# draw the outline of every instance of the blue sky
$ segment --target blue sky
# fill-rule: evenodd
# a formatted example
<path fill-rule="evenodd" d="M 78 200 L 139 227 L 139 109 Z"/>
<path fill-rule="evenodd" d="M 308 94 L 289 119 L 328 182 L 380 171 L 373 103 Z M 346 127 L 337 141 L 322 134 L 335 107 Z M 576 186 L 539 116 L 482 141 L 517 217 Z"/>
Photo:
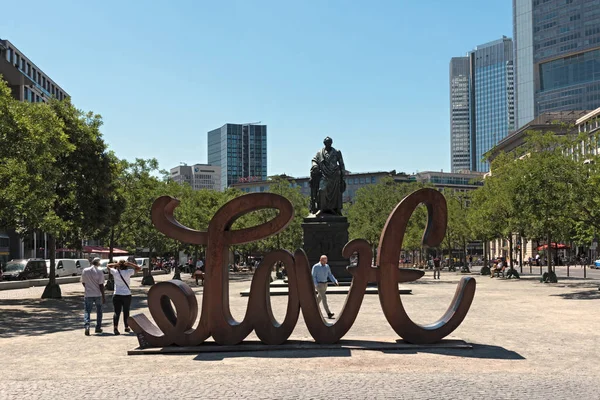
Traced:
<path fill-rule="evenodd" d="M 106 1 L 100 2 L 28 0 L 26 6 L 17 1 L 3 3 L 0 36 L 12 42 L 70 94 L 77 107 L 99 113 L 104 117 L 103 135 L 109 146 L 120 158 L 157 158 L 164 169 L 184 163 L 206 162 L 206 132 L 229 122 L 240 123 L 261 121 L 268 125 L 268 173 L 307 176 L 313 154 L 321 147 L 323 138 L 329 134 L 344 155 L 347 169 L 354 172 L 389 170 L 412 172 L 428 170 L 450 170 L 448 67 L 451 56 L 461 56 L 477 45 L 512 34 L 511 0 L 349 1 L 153 1 Z"/>

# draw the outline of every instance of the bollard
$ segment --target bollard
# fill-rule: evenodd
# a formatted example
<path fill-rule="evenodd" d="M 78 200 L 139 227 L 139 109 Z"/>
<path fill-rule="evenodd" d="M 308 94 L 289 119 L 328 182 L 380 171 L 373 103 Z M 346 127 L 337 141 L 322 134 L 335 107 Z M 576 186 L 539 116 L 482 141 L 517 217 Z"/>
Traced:
<path fill-rule="evenodd" d="M 584 274 L 584 279 L 585 279 L 587 278 L 586 267 L 588 265 L 584 264 L 583 268 L 584 272 L 583 270 Z"/>

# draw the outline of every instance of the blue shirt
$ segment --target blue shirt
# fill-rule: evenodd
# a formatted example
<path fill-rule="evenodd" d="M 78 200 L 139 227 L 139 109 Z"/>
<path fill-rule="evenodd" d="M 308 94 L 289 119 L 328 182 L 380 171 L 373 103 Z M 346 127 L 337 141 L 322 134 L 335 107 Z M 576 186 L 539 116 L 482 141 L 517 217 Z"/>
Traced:
<path fill-rule="evenodd" d="M 332 274 L 330 268 L 328 264 L 323 265 L 319 262 L 312 267 L 312 275 L 315 286 L 319 283 L 326 283 L 328 279 L 337 284 L 336 278 Z"/>

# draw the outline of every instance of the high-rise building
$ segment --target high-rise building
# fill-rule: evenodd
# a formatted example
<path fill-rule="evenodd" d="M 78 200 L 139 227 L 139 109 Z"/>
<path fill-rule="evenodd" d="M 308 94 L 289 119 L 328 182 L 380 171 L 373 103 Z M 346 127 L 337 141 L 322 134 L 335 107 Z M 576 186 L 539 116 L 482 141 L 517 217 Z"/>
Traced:
<path fill-rule="evenodd" d="M 189 184 L 194 190 L 207 189 L 219 191 L 221 190 L 221 167 L 205 164 L 196 164 L 192 166 L 182 165 L 170 169 L 171 179 L 176 182 Z"/>
<path fill-rule="evenodd" d="M 69 95 L 42 71 L 9 41 L 0 39 L 0 73 L 11 89 L 14 98 L 20 101 L 37 102 L 44 102 L 53 97 L 62 100 Z"/>
<path fill-rule="evenodd" d="M 234 183 L 247 181 L 267 179 L 267 126 L 256 124 L 233 124 L 227 123 L 220 128 L 210 131 L 207 136 L 208 164 L 221 167 L 221 189 L 226 188 Z"/>
<path fill-rule="evenodd" d="M 504 36 L 502 38 L 479 46 L 469 53 L 470 67 L 470 105 L 471 171 L 489 172 L 489 163 L 483 159 L 485 153 L 506 136 L 514 129 L 514 81 L 513 58 L 513 45 L 511 39 Z"/>
<path fill-rule="evenodd" d="M 471 169 L 470 128 L 469 85 L 470 70 L 469 57 L 453 57 L 450 62 L 449 80 L 450 82 L 450 118 L 451 140 L 451 172 L 459 172 Z"/>
<path fill-rule="evenodd" d="M 520 128 L 541 114 L 552 111 L 589 110 L 600 107 L 600 2 L 596 0 L 513 0 L 513 23 L 515 46 L 516 128 Z"/>

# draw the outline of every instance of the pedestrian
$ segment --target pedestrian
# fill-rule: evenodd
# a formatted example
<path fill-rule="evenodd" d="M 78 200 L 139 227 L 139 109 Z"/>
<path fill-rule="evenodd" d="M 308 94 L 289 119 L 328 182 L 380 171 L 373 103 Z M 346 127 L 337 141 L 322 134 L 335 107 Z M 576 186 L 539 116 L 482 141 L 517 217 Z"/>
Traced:
<path fill-rule="evenodd" d="M 322 302 L 325 310 L 329 319 L 333 319 L 334 315 L 330 310 L 328 306 L 326 294 L 328 280 L 331 280 L 336 286 L 340 286 L 337 280 L 333 275 L 328 264 L 327 263 L 328 259 L 326 255 L 322 255 L 320 258 L 320 262 L 315 264 L 312 269 L 312 275 L 314 284 L 317 291 L 317 306 Z"/>
<path fill-rule="evenodd" d="M 436 272 L 437 274 L 437 279 L 440 279 L 440 275 L 441 269 L 440 259 L 437 257 L 436 256 L 433 260 L 433 275 L 435 280 L 436 278 Z"/>
<path fill-rule="evenodd" d="M 113 296 L 114 316 L 113 315 L 114 334 L 119 335 L 118 327 L 121 311 L 123 311 L 123 313 L 125 332 L 130 332 L 128 321 L 132 297 L 130 287 L 130 278 L 135 272 L 142 270 L 136 263 L 122 260 L 117 263 L 108 264 L 109 270 L 114 279 L 115 285 Z"/>
<path fill-rule="evenodd" d="M 84 288 L 84 327 L 86 336 L 90 335 L 89 329 L 90 327 L 90 316 L 93 303 L 96 307 L 96 322 L 95 333 L 102 333 L 101 324 L 102 324 L 103 308 L 103 304 L 105 303 L 104 282 L 104 273 L 98 269 L 100 262 L 100 258 L 94 258 L 92 261 L 91 266 L 86 268 L 82 272 L 81 281 Z"/>
<path fill-rule="evenodd" d="M 198 258 L 196 262 L 196 266 L 195 270 L 199 270 L 203 272 L 204 272 L 204 263 L 201 258 Z"/>
<path fill-rule="evenodd" d="M 196 268 L 192 276 L 195 278 L 197 287 L 199 284 L 199 280 L 201 280 L 203 286 L 205 277 L 204 271 L 205 269 L 203 261 L 199 258 L 196 264 Z"/>

